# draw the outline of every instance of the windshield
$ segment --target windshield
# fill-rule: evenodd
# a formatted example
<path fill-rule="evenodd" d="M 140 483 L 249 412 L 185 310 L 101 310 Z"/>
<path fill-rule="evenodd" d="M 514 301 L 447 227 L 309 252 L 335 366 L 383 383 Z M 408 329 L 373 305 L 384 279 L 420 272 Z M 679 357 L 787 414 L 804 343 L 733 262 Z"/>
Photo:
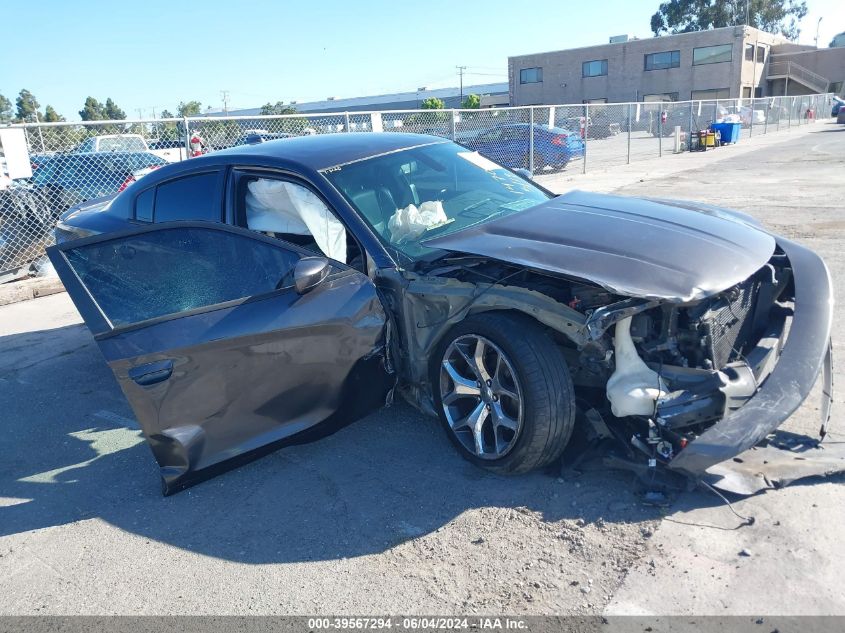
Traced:
<path fill-rule="evenodd" d="M 474 152 L 452 143 L 439 143 L 383 155 L 326 170 L 324 175 L 368 222 L 387 245 L 414 260 L 428 259 L 443 252 L 424 245 L 426 239 L 451 233 L 494 218 L 516 213 L 535 206 L 549 199 L 551 195 L 530 182 Z"/>
<path fill-rule="evenodd" d="M 115 137 L 101 137 L 99 140 L 98 150 L 101 152 L 115 151 L 136 152 L 146 152 L 147 148 L 142 138 L 129 136 L 117 136 Z"/>

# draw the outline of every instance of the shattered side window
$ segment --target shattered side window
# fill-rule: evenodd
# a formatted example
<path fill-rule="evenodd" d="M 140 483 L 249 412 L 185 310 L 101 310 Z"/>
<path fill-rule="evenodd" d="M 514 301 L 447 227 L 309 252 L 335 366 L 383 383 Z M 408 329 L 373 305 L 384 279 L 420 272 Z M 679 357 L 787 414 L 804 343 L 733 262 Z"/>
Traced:
<path fill-rule="evenodd" d="M 64 251 L 68 262 L 112 325 L 117 327 L 261 294 L 291 285 L 293 269 L 301 255 L 293 251 L 229 232 L 200 228 L 174 227 L 82 246 Z"/>

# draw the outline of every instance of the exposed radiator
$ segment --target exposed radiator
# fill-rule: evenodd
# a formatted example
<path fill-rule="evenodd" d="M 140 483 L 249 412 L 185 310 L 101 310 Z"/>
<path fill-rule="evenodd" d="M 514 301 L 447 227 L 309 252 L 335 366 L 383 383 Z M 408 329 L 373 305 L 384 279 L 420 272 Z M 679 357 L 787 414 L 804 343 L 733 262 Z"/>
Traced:
<path fill-rule="evenodd" d="M 710 356 L 716 369 L 721 369 L 728 363 L 740 358 L 752 333 L 754 309 L 760 285 L 759 281 L 749 280 L 739 285 L 712 307 L 702 322 L 703 331 Z"/>

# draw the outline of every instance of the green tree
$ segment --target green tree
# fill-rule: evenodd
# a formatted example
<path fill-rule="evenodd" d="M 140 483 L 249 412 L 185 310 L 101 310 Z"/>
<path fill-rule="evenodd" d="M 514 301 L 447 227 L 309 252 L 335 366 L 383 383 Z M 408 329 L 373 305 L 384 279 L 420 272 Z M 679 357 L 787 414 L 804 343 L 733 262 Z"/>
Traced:
<path fill-rule="evenodd" d="M 198 116 L 201 112 L 201 102 L 193 100 L 188 102 L 180 102 L 177 109 L 178 117 Z"/>
<path fill-rule="evenodd" d="M 104 107 L 98 100 L 91 96 L 88 96 L 84 102 L 83 109 L 78 112 L 83 121 L 96 121 L 104 119 Z"/>
<path fill-rule="evenodd" d="M 479 95 L 475 94 L 468 94 L 462 103 L 462 108 L 467 109 L 480 109 L 481 105 L 481 99 Z"/>
<path fill-rule="evenodd" d="M 656 36 L 665 33 L 684 33 L 744 24 L 769 32 L 782 34 L 790 39 L 797 39 L 800 32 L 798 25 L 800 21 L 807 13 L 806 0 L 668 0 L 660 4 L 658 10 L 651 18 L 651 29 Z"/>
<path fill-rule="evenodd" d="M 12 104 L 10 100 L 4 96 L 5 95 L 0 94 L 0 122 L 5 122 L 9 121 L 12 117 Z"/>
<path fill-rule="evenodd" d="M 420 104 L 421 109 L 431 109 L 435 110 L 440 109 L 445 109 L 445 105 L 444 101 L 438 98 L 434 97 L 429 97 L 422 101 L 421 106 Z"/>
<path fill-rule="evenodd" d="M 155 135 L 162 140 L 174 140 L 184 136 L 184 132 L 181 125 L 174 122 L 159 122 L 155 124 Z M 165 109 L 160 113 L 160 117 L 164 119 L 174 118 L 174 116 L 169 110 Z"/>
<path fill-rule="evenodd" d="M 40 105 L 34 95 L 26 89 L 22 89 L 16 99 L 16 120 L 22 122 L 30 122 L 35 120 Z"/>
<path fill-rule="evenodd" d="M 43 143 L 44 147 L 52 151 L 65 151 L 71 149 L 78 141 L 78 134 L 72 132 L 70 127 L 66 126 L 51 126 L 41 128 L 39 135 Z M 64 122 L 65 118 L 58 113 L 49 103 L 45 108 L 41 121 L 48 123 Z"/>
<path fill-rule="evenodd" d="M 45 108 L 45 111 L 42 120 L 45 122 L 59 122 L 66 121 L 64 117 L 58 114 L 52 106 L 48 104 Z"/>
<path fill-rule="evenodd" d="M 296 107 L 291 105 L 285 105 L 283 102 L 279 101 L 275 104 L 267 103 L 261 107 L 260 114 L 263 115 L 285 115 L 298 113 Z"/>
<path fill-rule="evenodd" d="M 126 113 L 110 98 L 107 99 L 103 108 L 103 114 L 105 119 L 114 120 L 121 120 L 126 118 Z"/>

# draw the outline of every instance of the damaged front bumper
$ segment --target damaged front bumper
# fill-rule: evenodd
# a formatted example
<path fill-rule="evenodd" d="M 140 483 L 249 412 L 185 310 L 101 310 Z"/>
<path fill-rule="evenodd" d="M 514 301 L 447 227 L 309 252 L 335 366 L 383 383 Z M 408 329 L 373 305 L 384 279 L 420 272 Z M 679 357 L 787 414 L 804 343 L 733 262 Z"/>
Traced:
<path fill-rule="evenodd" d="M 833 302 L 832 284 L 827 267 L 819 256 L 804 247 L 780 237 L 776 241 L 791 263 L 795 292 L 792 322 L 786 342 L 776 363 L 757 391 L 742 407 L 723 418 L 692 441 L 667 464 L 669 469 L 697 479 L 725 479 L 726 466 L 714 467 L 758 445 L 778 428 L 807 398 L 821 372 L 823 376 L 820 439 L 825 435 L 832 402 L 832 374 L 831 333 Z"/>

